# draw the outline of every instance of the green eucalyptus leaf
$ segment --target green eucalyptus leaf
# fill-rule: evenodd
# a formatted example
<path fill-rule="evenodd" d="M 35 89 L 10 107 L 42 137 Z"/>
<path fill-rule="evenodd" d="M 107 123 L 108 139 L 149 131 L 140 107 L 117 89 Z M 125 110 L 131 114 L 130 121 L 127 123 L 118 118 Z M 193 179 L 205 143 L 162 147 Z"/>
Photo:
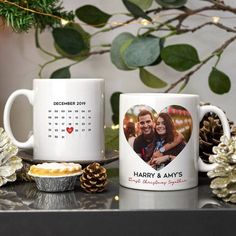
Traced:
<path fill-rule="evenodd" d="M 113 114 L 114 113 L 119 113 L 119 102 L 120 94 L 123 94 L 120 92 L 114 92 L 111 96 L 110 101 Z"/>
<path fill-rule="evenodd" d="M 114 125 L 120 124 L 119 123 L 119 114 L 117 113 L 115 114 L 113 114 L 112 117 L 112 121 Z"/>
<path fill-rule="evenodd" d="M 53 36 L 56 43 L 62 50 L 71 55 L 77 55 L 82 51 L 86 49 L 86 46 L 81 34 L 75 30 L 74 29 L 66 28 L 57 28 L 53 29 Z"/>
<path fill-rule="evenodd" d="M 157 37 L 149 36 L 145 37 L 143 36 L 137 38 L 133 40 L 129 46 L 125 51 L 123 57 L 125 64 L 129 67 L 141 67 L 145 66 L 150 65 L 156 61 L 160 54 L 160 39 Z"/>
<path fill-rule="evenodd" d="M 105 150 L 119 150 L 119 129 L 113 129 L 109 127 L 106 127 L 105 130 Z"/>
<path fill-rule="evenodd" d="M 79 51 L 79 53 L 77 49 L 74 50 L 77 52 L 76 54 L 72 53 L 67 50 L 67 44 L 64 48 L 64 44 L 65 44 L 69 43 L 69 39 L 66 38 L 62 46 L 56 39 L 54 43 L 55 48 L 59 54 L 65 57 L 76 61 L 80 61 L 84 60 L 89 57 L 90 45 L 90 34 L 89 34 L 85 31 L 83 29 L 79 24 L 75 23 L 69 23 L 63 28 L 61 29 L 67 29 L 72 30 L 73 34 L 76 32 L 77 35 L 79 35 L 80 41 L 75 43 L 81 43 L 83 46 L 82 50 Z M 64 37 L 70 35 L 64 35 Z"/>
<path fill-rule="evenodd" d="M 187 2 L 187 0 L 155 0 L 159 5 L 165 8 L 179 8 L 184 6 Z"/>
<path fill-rule="evenodd" d="M 66 24 L 65 28 L 70 28 L 75 30 L 80 33 L 85 42 L 85 43 L 89 45 L 88 43 L 89 43 L 91 36 L 90 34 L 83 29 L 80 25 L 81 24 L 75 23 L 69 23 L 67 24 Z"/>
<path fill-rule="evenodd" d="M 54 42 L 54 46 L 57 52 L 64 57 L 65 57 L 78 62 L 82 61 L 88 58 L 89 56 L 89 51 L 84 51 L 82 52 L 78 55 L 73 56 L 65 52 L 55 43 Z"/>
<path fill-rule="evenodd" d="M 111 49 L 111 53 L 110 55 L 112 63 L 119 69 L 124 70 L 131 70 L 136 68 L 129 67 L 126 65 L 122 57 L 123 57 L 124 52 L 134 39 L 136 37 L 131 34 L 126 32 L 119 34 L 112 42 Z"/>
<path fill-rule="evenodd" d="M 149 65 L 152 66 L 157 65 L 161 63 L 162 62 L 161 53 L 156 60 L 157 61 L 155 61 L 151 64 Z M 160 48 L 160 52 L 164 47 L 165 39 L 161 38 L 160 39 L 160 44 L 159 42 Z"/>
<path fill-rule="evenodd" d="M 186 44 L 177 44 L 179 45 L 174 45 L 168 46 L 162 49 L 161 54 L 161 56 L 164 62 L 171 67 L 178 71 L 185 71 L 191 68 L 200 62 L 199 57 L 197 51 L 193 46 Z"/>
<path fill-rule="evenodd" d="M 211 72 L 209 76 L 209 81 L 208 79 L 209 86 L 212 91 L 217 94 L 221 94 L 228 93 L 230 90 L 231 86 L 231 82 L 229 77 L 223 72 L 214 67 L 213 67 Z"/>
<path fill-rule="evenodd" d="M 145 19 L 151 22 L 152 22 L 152 20 L 139 6 L 128 0 L 122 0 L 124 4 L 127 9 L 134 17 L 138 18 L 140 17 Z"/>
<path fill-rule="evenodd" d="M 167 83 L 151 73 L 143 68 L 140 68 L 140 78 L 143 83 L 147 86 L 153 88 L 164 88 L 167 84 Z"/>
<path fill-rule="evenodd" d="M 143 10 L 146 10 L 150 8 L 153 2 L 153 0 L 128 0 L 131 2 L 135 4 Z"/>
<path fill-rule="evenodd" d="M 119 123 L 119 99 L 121 92 L 115 92 L 111 95 L 110 100 L 110 102 L 113 114 L 112 116 L 112 120 L 115 125 Z"/>
<path fill-rule="evenodd" d="M 71 67 L 68 66 L 66 67 L 64 67 L 59 69 L 55 71 L 51 74 L 50 78 L 58 78 L 56 79 L 61 78 L 70 78 L 71 76 L 69 68 Z"/>
<path fill-rule="evenodd" d="M 102 11 L 98 8 L 92 5 L 84 5 L 76 10 L 76 16 L 82 21 L 89 25 L 93 26 L 97 28 L 103 27 L 105 26 L 112 15 L 106 13 Z"/>

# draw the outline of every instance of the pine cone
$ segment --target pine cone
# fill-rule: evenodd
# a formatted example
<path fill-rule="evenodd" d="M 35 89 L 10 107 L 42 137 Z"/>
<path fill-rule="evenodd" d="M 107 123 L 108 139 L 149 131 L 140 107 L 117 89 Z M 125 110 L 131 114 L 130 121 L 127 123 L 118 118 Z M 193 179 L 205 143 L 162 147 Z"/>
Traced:
<path fill-rule="evenodd" d="M 93 163 L 89 165 L 83 170 L 83 173 L 81 177 L 80 178 L 81 187 L 87 192 L 90 193 L 102 192 L 104 190 L 105 186 L 107 183 L 107 178 L 106 169 L 103 167 L 98 163 Z"/>
<path fill-rule="evenodd" d="M 96 195 L 84 196 L 80 197 L 80 204 L 81 204 L 80 208 L 83 209 L 106 209 L 106 205 L 108 204 L 108 199 L 101 195 L 96 194 Z"/>
<path fill-rule="evenodd" d="M 34 181 L 33 177 L 32 177 L 29 175 L 28 174 L 31 164 L 28 163 L 24 161 L 22 162 L 23 166 L 18 172 L 17 170 L 17 180 L 29 182 L 27 181 Z"/>
<path fill-rule="evenodd" d="M 217 167 L 213 170 L 208 172 L 207 175 L 211 178 L 213 178 L 210 185 L 212 189 L 213 194 L 222 199 L 226 202 L 236 203 L 236 136 L 229 139 L 225 136 L 222 136 L 220 140 L 222 142 L 218 146 L 213 148 L 214 155 L 210 155 L 209 161 L 212 163 L 218 163 Z"/>
<path fill-rule="evenodd" d="M 201 122 L 200 121 L 199 141 L 199 156 L 201 157 L 204 162 L 209 163 L 209 156 L 213 154 L 212 149 L 213 147 L 218 145 L 220 142 L 220 138 L 223 134 L 223 128 L 220 120 L 218 116 L 214 113 L 207 113 L 203 118 Z M 233 122 L 232 121 L 228 121 L 231 129 L 231 135 L 235 135 L 236 133 L 236 127 L 235 127 Z M 201 103 L 201 105 L 209 105 L 209 103 Z"/>
<path fill-rule="evenodd" d="M 16 156 L 18 152 L 18 148 L 14 145 L 13 144 L 3 128 L 0 128 L 0 187 L 8 182 L 14 182 L 16 179 L 16 171 L 22 168 L 22 159 Z"/>

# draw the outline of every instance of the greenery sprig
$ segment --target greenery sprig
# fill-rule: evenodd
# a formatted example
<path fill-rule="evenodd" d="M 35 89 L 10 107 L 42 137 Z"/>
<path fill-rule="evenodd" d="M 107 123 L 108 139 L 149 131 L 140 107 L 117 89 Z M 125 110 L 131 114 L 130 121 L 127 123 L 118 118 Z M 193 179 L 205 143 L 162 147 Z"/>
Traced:
<path fill-rule="evenodd" d="M 6 24 L 11 26 L 15 32 L 23 32 L 27 31 L 31 28 L 38 28 L 43 31 L 47 26 L 50 27 L 61 27 L 61 20 L 73 21 L 74 17 L 73 13 L 71 12 L 64 11 L 62 6 L 59 0 L 39 0 L 35 1 L 29 0 L 16 0 L 12 1 L 6 0 L 0 0 L 0 15 Z"/>
<path fill-rule="evenodd" d="M 209 76 L 209 86 L 212 91 L 218 94 L 223 94 L 229 92 L 231 85 L 230 78 L 223 72 L 216 68 L 221 58 L 223 51 L 235 40 L 235 36 L 230 38 L 206 57 L 201 59 L 196 48 L 189 44 L 184 43 L 166 46 L 167 42 L 170 37 L 182 35 L 188 33 L 194 33 L 202 29 L 207 26 L 213 26 L 232 34 L 236 33 L 235 28 L 223 24 L 219 22 L 214 22 L 209 15 L 210 20 L 193 28 L 188 27 L 185 23 L 188 18 L 197 15 L 204 17 L 202 14 L 206 15 L 211 11 L 218 12 L 222 11 L 236 14 L 236 9 L 226 4 L 222 1 L 205 0 L 206 5 L 196 9 L 191 9 L 187 7 L 187 0 L 155 0 L 156 7 L 150 9 L 154 4 L 154 0 L 122 0 L 129 13 L 124 13 L 129 17 L 126 21 L 120 24 L 113 25 L 109 20 L 117 13 L 111 14 L 107 13 L 92 5 L 87 5 L 79 7 L 75 12 L 75 17 L 80 20 L 80 23 L 70 23 L 59 29 L 54 28 L 52 33 L 55 43 L 55 47 L 60 56 L 76 61 L 68 67 L 61 68 L 52 74 L 52 77 L 70 76 L 69 70 L 71 66 L 84 60 L 90 56 L 96 54 L 110 53 L 112 63 L 120 70 L 138 70 L 141 81 L 147 86 L 152 88 L 161 89 L 168 87 L 163 91 L 168 92 L 179 86 L 179 91 L 182 91 L 189 82 L 192 75 L 213 58 L 217 58 L 217 63 L 213 65 L 212 70 Z M 97 51 L 92 51 L 91 39 L 99 35 L 139 20 L 146 20 L 147 26 L 141 26 L 136 36 L 128 32 L 121 32 L 105 50 L 101 44 Z M 182 77 L 178 79 L 173 83 L 168 85 L 168 81 L 162 79 L 148 71 L 146 67 L 153 66 L 157 66 L 163 62 L 171 68 L 181 72 L 187 72 Z M 170 11 L 170 17 L 163 21 L 160 20 L 156 21 L 150 16 L 157 16 L 163 12 L 168 14 Z M 84 23 L 98 29 L 98 30 L 91 35 L 85 31 Z M 163 31 L 167 33 L 163 37 Z M 53 62 L 58 59 L 55 56 Z"/>

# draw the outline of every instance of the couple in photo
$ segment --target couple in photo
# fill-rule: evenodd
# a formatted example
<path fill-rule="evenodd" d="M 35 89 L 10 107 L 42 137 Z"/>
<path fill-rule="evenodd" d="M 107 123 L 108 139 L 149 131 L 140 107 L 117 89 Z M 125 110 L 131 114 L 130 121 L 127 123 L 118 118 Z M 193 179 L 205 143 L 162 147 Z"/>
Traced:
<path fill-rule="evenodd" d="M 184 137 L 181 133 L 177 132 L 174 124 L 171 118 L 168 113 L 163 112 L 159 113 L 158 117 L 154 120 L 153 114 L 148 110 L 141 110 L 137 117 L 140 133 L 137 137 L 133 138 L 133 148 L 136 153 L 147 163 L 156 169 L 161 169 L 169 163 L 182 151 L 185 146 L 185 142 Z"/>

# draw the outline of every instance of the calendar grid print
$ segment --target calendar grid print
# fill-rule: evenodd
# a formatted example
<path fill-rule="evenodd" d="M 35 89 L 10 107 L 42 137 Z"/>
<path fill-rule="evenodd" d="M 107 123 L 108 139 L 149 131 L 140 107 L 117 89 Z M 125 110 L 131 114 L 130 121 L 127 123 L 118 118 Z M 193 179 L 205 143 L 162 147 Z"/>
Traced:
<path fill-rule="evenodd" d="M 77 108 L 75 109 L 49 109 L 48 112 L 48 138 L 59 139 L 66 139 L 70 137 L 74 137 L 75 135 L 82 136 L 89 134 L 92 130 L 92 110 L 90 109 L 87 110 L 82 108 L 82 109 Z"/>

